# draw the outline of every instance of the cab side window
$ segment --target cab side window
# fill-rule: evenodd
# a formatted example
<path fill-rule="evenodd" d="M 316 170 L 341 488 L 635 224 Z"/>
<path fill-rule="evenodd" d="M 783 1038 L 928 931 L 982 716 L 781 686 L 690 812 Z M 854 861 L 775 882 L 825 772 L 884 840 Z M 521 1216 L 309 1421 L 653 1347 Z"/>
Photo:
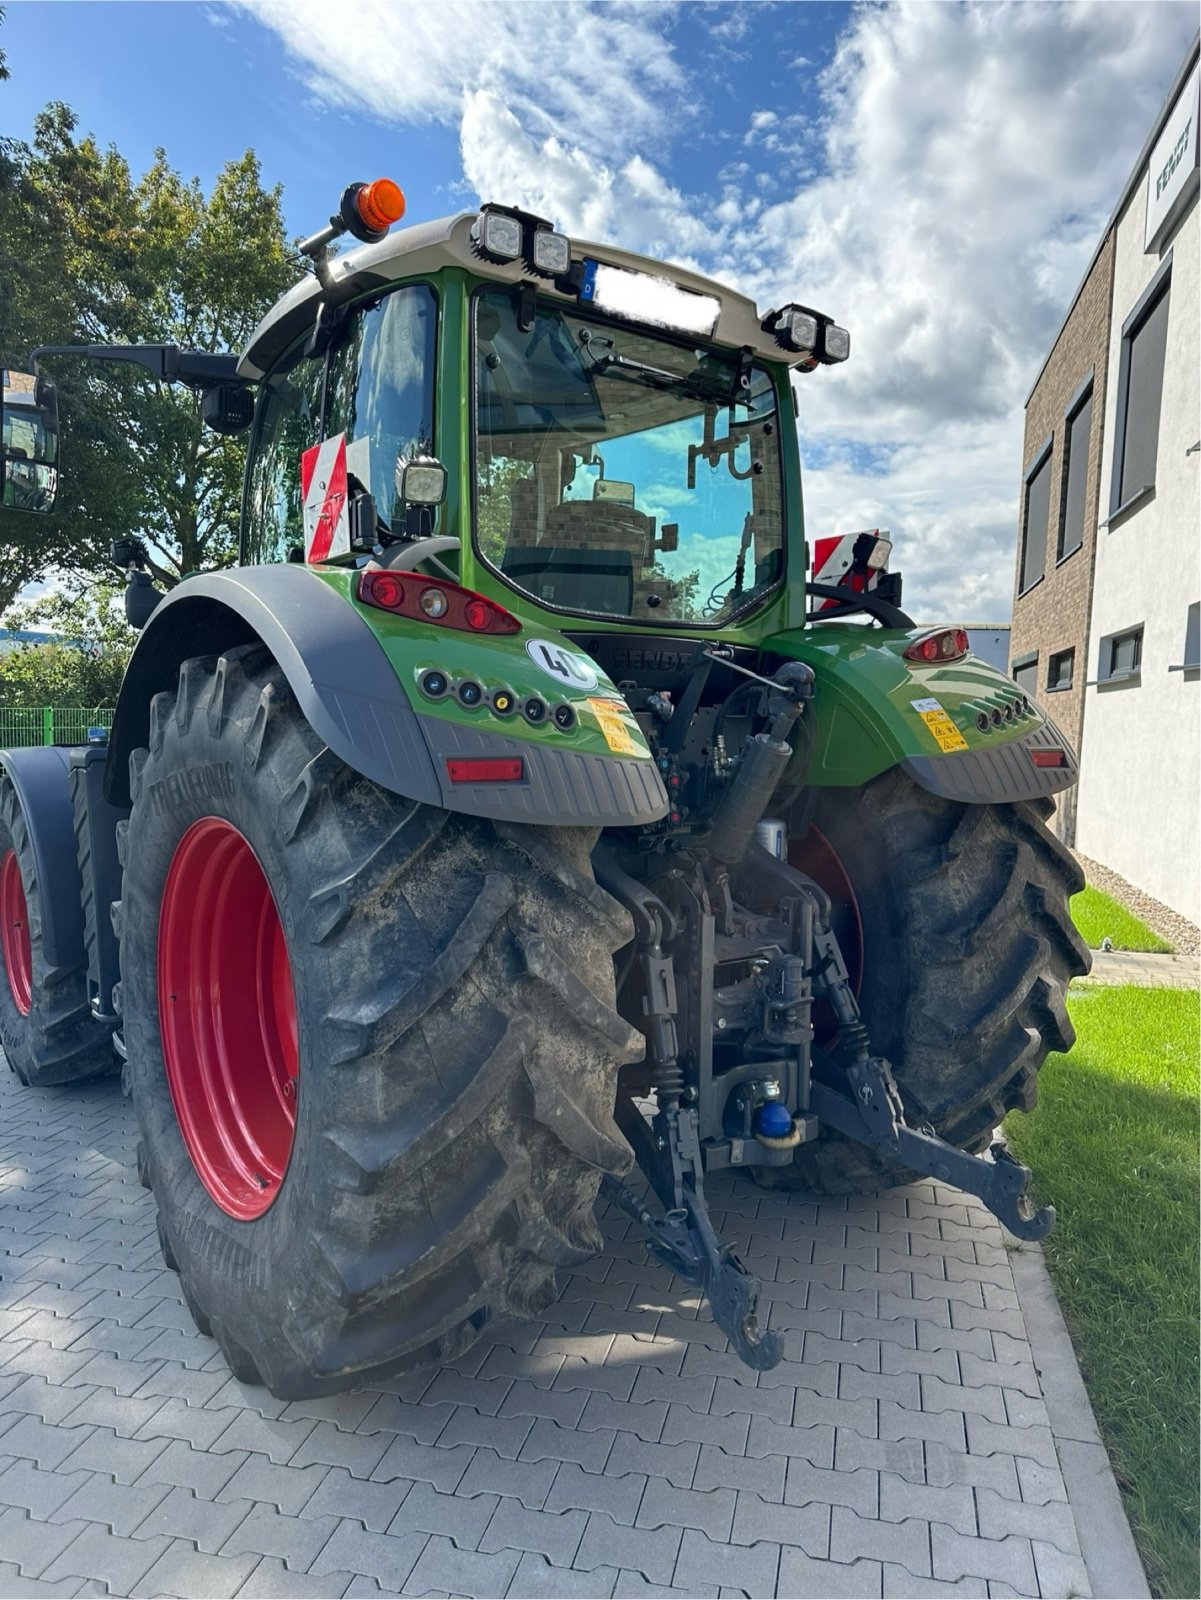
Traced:
<path fill-rule="evenodd" d="M 321 440 L 321 407 L 325 359 L 302 357 L 303 342 L 280 363 L 261 388 L 247 495 L 243 560 L 250 565 L 286 561 L 290 548 L 304 549 L 300 470 L 301 454 Z"/>
<path fill-rule="evenodd" d="M 348 476 L 373 494 L 378 514 L 386 528 L 399 527 L 404 515 L 396 492 L 397 464 L 420 454 L 434 454 L 434 379 L 436 299 L 428 285 L 411 285 L 392 292 L 353 313 L 347 328 L 331 351 L 325 425 L 326 435 L 346 434 Z"/>

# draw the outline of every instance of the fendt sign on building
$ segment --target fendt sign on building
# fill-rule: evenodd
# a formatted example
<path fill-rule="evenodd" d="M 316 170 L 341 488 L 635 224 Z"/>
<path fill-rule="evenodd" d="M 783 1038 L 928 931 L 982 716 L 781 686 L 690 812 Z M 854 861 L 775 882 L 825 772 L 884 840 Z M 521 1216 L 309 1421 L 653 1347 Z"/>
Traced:
<path fill-rule="evenodd" d="M 1157 250 L 1188 202 L 1197 183 L 1198 163 L 1198 114 L 1199 70 L 1195 69 L 1171 112 L 1149 159 L 1145 246 L 1147 252 Z"/>

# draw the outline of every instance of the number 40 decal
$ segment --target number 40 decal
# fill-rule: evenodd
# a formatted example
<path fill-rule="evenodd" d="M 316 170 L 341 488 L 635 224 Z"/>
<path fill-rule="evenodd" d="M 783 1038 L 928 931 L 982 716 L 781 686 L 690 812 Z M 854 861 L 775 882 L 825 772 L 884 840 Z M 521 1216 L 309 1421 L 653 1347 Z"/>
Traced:
<path fill-rule="evenodd" d="M 553 642 L 534 638 L 526 643 L 526 651 L 533 663 L 555 680 L 569 688 L 585 690 L 596 687 L 599 681 L 597 672 L 589 657 L 581 653 L 573 652 Z"/>

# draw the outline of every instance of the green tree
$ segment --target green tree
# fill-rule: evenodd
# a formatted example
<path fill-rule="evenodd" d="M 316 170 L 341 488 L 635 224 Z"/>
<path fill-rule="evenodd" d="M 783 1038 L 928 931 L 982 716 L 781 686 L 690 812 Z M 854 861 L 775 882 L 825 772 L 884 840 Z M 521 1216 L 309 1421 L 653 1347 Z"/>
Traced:
<path fill-rule="evenodd" d="M 265 189 L 253 151 L 225 164 L 207 197 L 197 180 L 185 181 L 159 150 L 149 171 L 136 180 L 119 152 L 78 136 L 75 113 L 55 102 L 38 116 L 31 145 L 0 141 L 0 360 L 19 367 L 37 344 L 169 342 L 210 352 L 239 349 L 265 311 L 299 275 L 301 260 L 285 239 L 279 187 Z M 140 533 L 150 548 L 155 576 L 168 587 L 186 571 L 225 564 L 234 558 L 246 437 L 217 435 L 201 426 L 198 395 L 157 385 L 134 368 L 52 357 L 45 365 L 59 383 L 62 426 L 62 486 L 54 514 L 36 516 L 0 510 L 0 610 L 27 584 L 51 568 L 95 574 L 105 569 L 110 539 Z"/>
<path fill-rule="evenodd" d="M 64 706 L 96 707 L 113 706 L 135 638 L 124 619 L 121 585 L 103 580 L 93 583 L 78 581 L 70 588 L 12 607 L 4 619 L 9 629 L 42 629 L 58 636 L 57 643 L 20 645 L 0 655 L 0 703 L 9 707 Z"/>

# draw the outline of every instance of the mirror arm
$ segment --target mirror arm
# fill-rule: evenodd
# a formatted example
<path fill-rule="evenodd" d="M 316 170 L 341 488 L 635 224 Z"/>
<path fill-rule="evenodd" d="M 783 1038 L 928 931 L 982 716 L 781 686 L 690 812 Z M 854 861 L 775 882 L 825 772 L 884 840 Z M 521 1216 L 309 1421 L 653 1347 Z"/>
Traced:
<path fill-rule="evenodd" d="M 139 365 L 160 381 L 173 382 L 200 388 L 220 383 L 244 386 L 250 381 L 239 377 L 237 370 L 239 358 L 235 355 L 181 349 L 174 344 L 138 345 L 73 344 L 56 346 L 41 346 L 32 351 L 31 360 L 35 373 L 42 358 L 58 356 L 75 356 L 98 361 L 116 361 Z"/>

